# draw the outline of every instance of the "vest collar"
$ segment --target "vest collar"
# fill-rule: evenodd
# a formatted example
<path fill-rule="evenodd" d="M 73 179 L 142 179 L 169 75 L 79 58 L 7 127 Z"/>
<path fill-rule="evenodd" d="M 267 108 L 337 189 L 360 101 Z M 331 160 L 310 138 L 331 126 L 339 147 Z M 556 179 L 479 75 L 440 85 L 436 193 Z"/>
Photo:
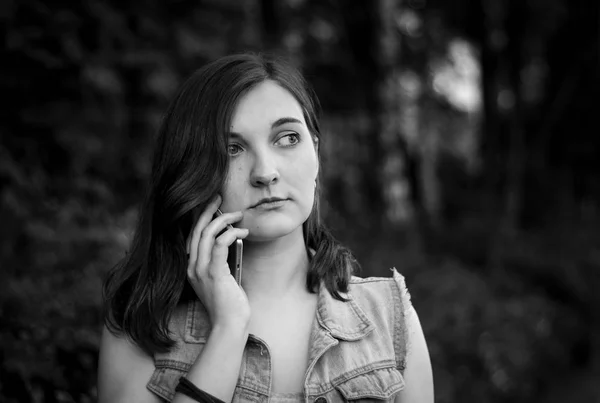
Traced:
<path fill-rule="evenodd" d="M 353 299 L 351 293 L 339 293 L 347 300 L 346 302 L 335 299 L 328 291 L 323 282 L 320 283 L 316 316 L 319 325 L 337 339 L 348 341 L 356 341 L 363 338 L 373 331 L 375 327 L 361 308 Z"/>

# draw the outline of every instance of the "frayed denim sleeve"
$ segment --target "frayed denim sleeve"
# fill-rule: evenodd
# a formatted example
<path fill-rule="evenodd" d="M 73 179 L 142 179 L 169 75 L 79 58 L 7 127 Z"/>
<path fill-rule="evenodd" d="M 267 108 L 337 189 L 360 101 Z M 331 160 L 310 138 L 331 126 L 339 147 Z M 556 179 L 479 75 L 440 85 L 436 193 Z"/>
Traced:
<path fill-rule="evenodd" d="M 398 366 L 402 371 L 406 365 L 406 360 L 410 347 L 410 340 L 415 330 L 408 325 L 413 322 L 412 320 L 415 313 L 410 294 L 407 288 L 404 276 L 399 273 L 396 268 L 392 268 L 394 282 L 399 296 L 397 304 L 395 308 L 397 313 L 396 317 L 395 332 L 395 347 Z"/>

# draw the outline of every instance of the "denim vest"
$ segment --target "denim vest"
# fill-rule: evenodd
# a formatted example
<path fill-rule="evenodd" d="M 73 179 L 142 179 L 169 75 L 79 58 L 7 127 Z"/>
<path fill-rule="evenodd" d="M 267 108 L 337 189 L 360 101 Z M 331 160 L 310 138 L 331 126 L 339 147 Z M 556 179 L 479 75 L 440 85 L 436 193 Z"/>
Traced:
<path fill-rule="evenodd" d="M 395 394 L 405 387 L 403 373 L 406 365 L 407 341 L 407 328 L 404 320 L 412 307 L 403 276 L 393 269 L 393 278 L 370 277 L 366 278 L 352 277 L 348 294 L 341 294 L 349 300 L 345 302 L 334 299 L 322 284 L 319 290 L 316 316 L 311 335 L 308 367 L 304 383 L 304 402 L 309 403 L 341 402 L 350 400 L 374 399 L 392 402 Z M 211 329 L 207 312 L 199 301 L 193 301 L 176 309 L 169 326 L 177 344 L 168 352 L 154 354 L 155 370 L 147 385 L 148 389 L 167 401 L 173 400 L 179 378 L 185 375 L 195 361 L 206 342 Z M 269 350 L 265 342 L 250 333 L 245 347 L 233 402 L 269 402 L 272 373 Z"/>

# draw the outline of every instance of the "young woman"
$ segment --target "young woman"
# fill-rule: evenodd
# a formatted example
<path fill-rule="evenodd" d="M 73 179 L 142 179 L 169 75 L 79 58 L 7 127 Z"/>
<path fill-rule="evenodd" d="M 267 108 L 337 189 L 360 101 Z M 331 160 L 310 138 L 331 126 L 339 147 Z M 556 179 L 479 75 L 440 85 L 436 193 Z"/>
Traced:
<path fill-rule="evenodd" d="M 319 219 L 319 126 L 317 118 L 317 101 L 299 73 L 281 61 L 258 55 L 243 54 L 224 57 L 198 70 L 181 88 L 165 115 L 156 144 L 151 183 L 130 252 L 110 274 L 105 284 L 106 317 L 100 352 L 99 402 L 184 402 L 218 400 L 229 402 L 331 402 L 364 399 L 404 402 L 433 402 L 432 372 L 425 340 L 402 276 L 394 270 L 391 278 L 361 278 L 351 275 L 357 264 L 350 252 L 329 234 Z M 242 287 L 235 282 L 227 262 L 228 249 L 236 239 L 244 239 Z"/>

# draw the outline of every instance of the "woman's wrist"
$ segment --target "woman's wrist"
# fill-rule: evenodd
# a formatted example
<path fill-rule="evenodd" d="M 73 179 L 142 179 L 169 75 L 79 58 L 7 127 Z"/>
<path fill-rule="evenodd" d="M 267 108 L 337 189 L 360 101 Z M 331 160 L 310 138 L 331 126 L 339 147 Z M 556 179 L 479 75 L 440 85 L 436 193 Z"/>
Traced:
<path fill-rule="evenodd" d="M 209 338 L 223 341 L 224 342 L 233 342 L 231 343 L 242 342 L 245 344 L 249 334 L 249 324 L 229 324 L 223 325 L 217 324 L 213 326 Z"/>
<path fill-rule="evenodd" d="M 236 385 L 242 358 L 248 335 L 248 327 L 238 324 L 225 326 L 221 325 L 214 326 L 202 351 L 185 377 L 198 388 L 218 399 L 226 402 L 231 401 Z"/>

